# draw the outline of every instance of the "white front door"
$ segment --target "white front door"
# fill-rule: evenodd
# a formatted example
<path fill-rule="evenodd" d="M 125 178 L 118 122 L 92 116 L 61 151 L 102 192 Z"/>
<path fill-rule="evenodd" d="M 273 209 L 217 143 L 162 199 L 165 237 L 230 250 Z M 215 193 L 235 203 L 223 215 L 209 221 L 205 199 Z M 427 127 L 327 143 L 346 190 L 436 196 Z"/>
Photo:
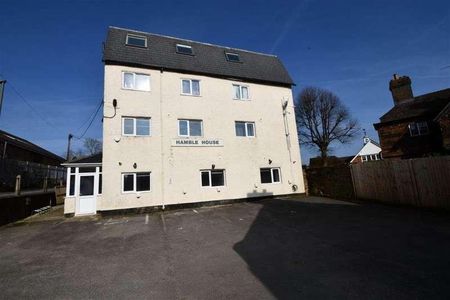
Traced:
<path fill-rule="evenodd" d="M 80 174 L 79 176 L 77 212 L 78 215 L 91 214 L 96 214 L 96 203 L 95 175 L 89 174 Z"/>

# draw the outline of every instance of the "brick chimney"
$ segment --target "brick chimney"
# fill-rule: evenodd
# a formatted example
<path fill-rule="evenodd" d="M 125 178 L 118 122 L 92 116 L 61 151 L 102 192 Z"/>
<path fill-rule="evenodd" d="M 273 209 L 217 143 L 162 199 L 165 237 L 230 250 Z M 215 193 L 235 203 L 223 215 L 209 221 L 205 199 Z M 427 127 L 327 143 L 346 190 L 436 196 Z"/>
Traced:
<path fill-rule="evenodd" d="M 393 74 L 393 79 L 390 80 L 389 87 L 390 91 L 391 91 L 394 102 L 394 105 L 397 105 L 406 101 L 413 98 L 413 94 L 411 86 L 411 81 L 409 77 L 407 76 L 398 76 L 397 74 Z"/>

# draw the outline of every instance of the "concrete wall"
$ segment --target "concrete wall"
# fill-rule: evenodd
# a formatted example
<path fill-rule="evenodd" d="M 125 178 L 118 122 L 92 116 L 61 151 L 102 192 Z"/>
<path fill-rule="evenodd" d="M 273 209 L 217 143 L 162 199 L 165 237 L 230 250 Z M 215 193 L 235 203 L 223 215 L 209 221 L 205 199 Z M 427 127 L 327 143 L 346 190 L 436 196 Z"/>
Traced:
<path fill-rule="evenodd" d="M 49 191 L 47 192 L 35 192 L 17 196 L 13 195 L 7 196 L 3 195 L 0 199 L 0 226 L 6 224 L 25 218 L 32 215 L 34 210 L 47 206 L 52 206 L 56 205 L 55 191 Z"/>
<path fill-rule="evenodd" d="M 232 85 L 234 81 L 215 78 L 144 69 L 106 65 L 105 70 L 104 116 L 114 116 L 113 99 L 117 99 L 118 103 L 116 117 L 104 119 L 103 140 L 103 197 L 97 204 L 97 210 L 106 210 L 215 200 L 244 198 L 251 195 L 286 194 L 292 193 L 292 185 L 298 185 L 297 193 L 304 192 L 299 146 L 297 138 L 292 93 L 290 88 L 244 83 L 249 86 L 250 101 L 232 100 Z M 224 147 L 171 147 L 172 140 L 178 138 L 178 122 L 180 118 L 203 120 L 203 138 L 217 138 L 223 140 Z M 121 172 L 151 171 L 151 191 L 139 193 L 121 193 Z M 126 137 L 121 135 L 121 116 L 151 117 L 151 137 Z M 122 71 L 128 71 L 151 74 L 151 92 L 126 90 L 121 89 Z M 210 169 L 213 163 L 217 169 L 226 169 L 226 186 L 217 188 L 201 187 L 200 169 Z M 281 184 L 261 184 L 259 172 L 260 167 L 280 167 L 282 179 Z M 181 95 L 181 78 L 200 79 L 201 97 Z M 256 138 L 236 137 L 234 121 L 255 121 Z M 290 134 L 288 143 L 286 137 L 282 109 L 282 99 L 288 100 L 287 118 Z M 273 162 L 269 166 L 269 159 Z"/>

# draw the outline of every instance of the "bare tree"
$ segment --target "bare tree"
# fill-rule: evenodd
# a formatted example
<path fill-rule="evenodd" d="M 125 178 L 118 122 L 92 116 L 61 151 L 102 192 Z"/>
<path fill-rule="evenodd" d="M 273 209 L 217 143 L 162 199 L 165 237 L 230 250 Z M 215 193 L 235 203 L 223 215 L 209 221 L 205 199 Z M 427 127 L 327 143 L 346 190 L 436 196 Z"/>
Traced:
<path fill-rule="evenodd" d="M 297 126 L 300 143 L 306 145 L 313 147 L 317 147 L 323 159 L 327 158 L 330 150 L 330 146 L 333 142 L 348 143 L 355 138 L 359 130 L 359 126 L 357 120 L 352 118 L 347 108 L 343 105 L 338 97 L 330 91 L 315 87 L 307 87 L 300 92 L 297 101 L 297 105 L 295 109 Z"/>
<path fill-rule="evenodd" d="M 93 155 L 101 152 L 102 150 L 102 142 L 99 140 L 92 138 L 86 138 L 83 144 L 86 151 L 88 155 Z"/>
<path fill-rule="evenodd" d="M 77 148 L 79 149 L 71 149 L 70 152 L 70 160 L 74 160 L 82 158 L 87 156 L 86 151 L 85 151 L 81 148 Z M 67 154 L 66 150 L 62 155 L 62 157 L 68 157 Z"/>

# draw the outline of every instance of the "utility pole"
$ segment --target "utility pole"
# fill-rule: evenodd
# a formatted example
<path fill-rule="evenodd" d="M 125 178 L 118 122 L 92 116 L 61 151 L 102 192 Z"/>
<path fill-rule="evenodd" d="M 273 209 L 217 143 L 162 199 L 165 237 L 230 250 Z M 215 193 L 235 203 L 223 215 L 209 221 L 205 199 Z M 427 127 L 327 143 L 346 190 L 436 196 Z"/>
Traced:
<path fill-rule="evenodd" d="M 0 115 L 1 113 L 3 100 L 4 88 L 6 84 L 6 80 L 1 80 L 0 78 Z"/>
<path fill-rule="evenodd" d="M 67 153 L 66 158 L 67 162 L 70 162 L 71 157 L 70 156 L 71 138 L 72 140 L 73 136 L 73 135 L 69 133 L 68 136 L 68 140 Z"/>

